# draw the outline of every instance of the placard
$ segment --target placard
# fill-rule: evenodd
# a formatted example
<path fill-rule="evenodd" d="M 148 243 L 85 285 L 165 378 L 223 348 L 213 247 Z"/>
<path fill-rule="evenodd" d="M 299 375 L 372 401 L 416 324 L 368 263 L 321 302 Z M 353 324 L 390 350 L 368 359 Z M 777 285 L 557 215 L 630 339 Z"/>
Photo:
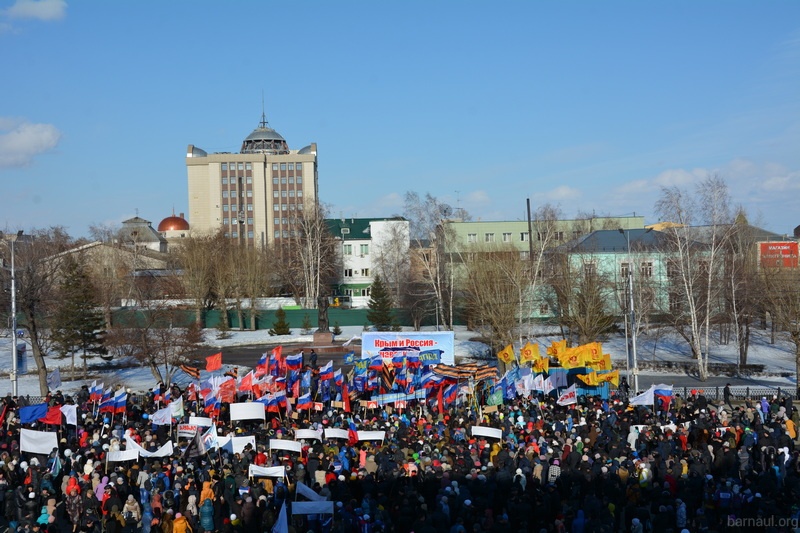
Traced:
<path fill-rule="evenodd" d="M 482 408 L 482 412 L 486 414 L 490 413 L 497 412 L 499 406 L 495 405 L 491 405 L 489 406 L 483 406 Z"/>
<path fill-rule="evenodd" d="M 285 476 L 285 467 L 281 465 L 282 466 L 268 467 L 263 467 L 252 464 L 250 464 L 248 473 L 249 477 L 277 477 L 281 478 Z"/>
<path fill-rule="evenodd" d="M 322 441 L 322 431 L 318 431 L 309 429 L 296 429 L 295 432 L 295 439 L 298 440 L 303 439 L 312 440 L 314 439 Z"/>
<path fill-rule="evenodd" d="M 308 501 L 310 502 L 293 501 L 291 511 L 293 515 L 324 514 L 333 514 L 333 509 L 334 503 L 331 501 Z"/>
<path fill-rule="evenodd" d="M 502 439 L 502 430 L 500 429 L 482 426 L 472 426 L 472 436 L 482 436 L 492 438 Z"/>
<path fill-rule="evenodd" d="M 349 439 L 349 434 L 347 430 L 334 428 L 327 428 L 324 430 L 325 438 L 328 439 Z"/>
<path fill-rule="evenodd" d="M 177 434 L 178 438 L 190 438 L 194 437 L 198 430 L 199 426 L 191 424 L 177 424 Z"/>
<path fill-rule="evenodd" d="M 265 407 L 263 403 L 257 402 L 247 402 L 243 403 L 230 403 L 230 417 L 231 421 L 242 420 L 253 420 L 251 419 L 265 420 Z"/>
<path fill-rule="evenodd" d="M 376 440 L 383 441 L 385 437 L 385 431 L 358 431 L 358 441 L 372 441 Z"/>
<path fill-rule="evenodd" d="M 189 416 L 188 423 L 203 427 L 210 427 L 213 423 L 212 419 L 208 417 Z"/>
<path fill-rule="evenodd" d="M 302 445 L 300 442 L 278 439 L 270 439 L 270 450 L 284 450 L 298 453 L 302 453 Z"/>

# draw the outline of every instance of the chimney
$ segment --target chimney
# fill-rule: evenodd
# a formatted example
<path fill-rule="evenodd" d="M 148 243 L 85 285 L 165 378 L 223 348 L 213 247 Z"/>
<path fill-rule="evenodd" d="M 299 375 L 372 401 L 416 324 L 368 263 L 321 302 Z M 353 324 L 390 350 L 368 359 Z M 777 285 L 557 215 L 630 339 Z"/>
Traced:
<path fill-rule="evenodd" d="M 185 219 L 184 215 L 185 214 L 181 212 L 179 215 L 179 216 L 181 219 Z"/>

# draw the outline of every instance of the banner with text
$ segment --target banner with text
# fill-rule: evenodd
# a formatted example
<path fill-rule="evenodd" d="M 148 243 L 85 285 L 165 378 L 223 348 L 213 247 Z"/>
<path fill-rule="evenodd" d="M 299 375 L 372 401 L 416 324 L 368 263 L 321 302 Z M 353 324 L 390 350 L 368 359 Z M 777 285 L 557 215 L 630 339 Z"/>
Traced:
<path fill-rule="evenodd" d="M 454 331 L 446 332 L 363 332 L 362 337 L 362 359 L 375 357 L 379 355 L 385 360 L 400 357 L 415 356 L 423 365 L 436 364 L 443 364 L 454 365 Z"/>

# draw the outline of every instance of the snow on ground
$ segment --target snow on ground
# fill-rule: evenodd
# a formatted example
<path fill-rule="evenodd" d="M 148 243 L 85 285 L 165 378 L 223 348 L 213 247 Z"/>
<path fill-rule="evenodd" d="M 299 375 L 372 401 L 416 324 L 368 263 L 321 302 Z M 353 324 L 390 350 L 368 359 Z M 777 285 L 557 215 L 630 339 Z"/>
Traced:
<path fill-rule="evenodd" d="M 765 366 L 766 378 L 773 384 L 795 384 L 794 350 L 792 344 L 780 337 L 775 344 L 770 344 L 768 331 L 754 330 L 747 363 Z M 107 363 L 98 357 L 89 360 L 90 382 L 93 378 L 107 385 L 121 383 L 135 391 L 145 391 L 155 386 L 157 382 L 148 368 L 139 366 L 135 361 L 115 361 Z M 217 330 L 209 329 L 204 333 L 209 355 L 221 350 L 224 354 L 226 347 L 271 344 L 284 344 L 286 353 L 292 353 L 292 345 L 312 343 L 312 334 L 302 335 L 298 329 L 288 336 L 270 336 L 266 330 L 254 331 L 230 331 L 229 339 L 217 339 Z M 666 329 L 638 335 L 638 361 L 667 362 L 682 362 L 691 361 L 687 344 L 676 334 Z M 457 361 L 493 361 L 486 344 L 478 341 L 479 334 L 457 326 L 455 333 L 455 349 Z M 84 382 L 80 379 L 69 382 L 72 359 L 49 355 L 46 359 L 49 373 L 58 366 L 62 379 L 62 391 L 69 393 L 77 391 Z M 11 367 L 11 339 L 7 335 L 0 338 L 0 395 L 11 391 L 11 383 L 8 377 Z M 39 387 L 34 362 L 28 345 L 28 374 L 18 376 L 18 390 L 20 395 L 39 396 Z M 626 353 L 626 337 L 620 333 L 603 340 L 604 352 L 611 354 L 612 360 L 624 364 Z M 539 343 L 542 355 L 551 343 L 561 338 L 556 327 L 538 327 L 530 334 L 531 342 Z M 723 363 L 735 363 L 738 357 L 736 344 L 734 340 L 728 345 L 715 345 L 711 351 L 710 362 Z M 342 327 L 342 333 L 336 340 L 360 339 L 363 326 Z M 77 377 L 82 375 L 81 359 L 76 357 Z M 175 381 L 188 384 L 188 378 L 180 372 Z"/>

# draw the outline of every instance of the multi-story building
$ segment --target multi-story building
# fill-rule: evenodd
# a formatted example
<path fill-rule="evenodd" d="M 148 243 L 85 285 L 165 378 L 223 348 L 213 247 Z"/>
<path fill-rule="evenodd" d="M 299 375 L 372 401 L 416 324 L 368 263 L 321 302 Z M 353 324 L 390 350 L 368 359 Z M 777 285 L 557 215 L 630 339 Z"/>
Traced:
<path fill-rule="evenodd" d="M 403 281 L 408 272 L 409 252 L 409 222 L 401 217 L 394 218 L 347 218 L 326 220 L 326 224 L 331 234 L 341 241 L 339 251 L 341 258 L 342 271 L 334 289 L 334 294 L 341 297 L 353 307 L 367 307 L 370 295 L 370 289 L 376 273 L 380 273 L 383 280 L 390 290 Z"/>
<path fill-rule="evenodd" d="M 244 244 L 263 247 L 294 236 L 297 229 L 297 220 L 306 209 L 316 208 L 318 188 L 317 150 L 315 142 L 299 150 L 290 150 L 286 141 L 280 134 L 270 127 L 263 114 L 259 125 L 243 142 L 239 153 L 209 153 L 193 145 L 188 146 L 186 158 L 189 200 L 189 218 L 192 234 L 207 234 L 222 230 L 227 237 L 238 240 Z"/>

